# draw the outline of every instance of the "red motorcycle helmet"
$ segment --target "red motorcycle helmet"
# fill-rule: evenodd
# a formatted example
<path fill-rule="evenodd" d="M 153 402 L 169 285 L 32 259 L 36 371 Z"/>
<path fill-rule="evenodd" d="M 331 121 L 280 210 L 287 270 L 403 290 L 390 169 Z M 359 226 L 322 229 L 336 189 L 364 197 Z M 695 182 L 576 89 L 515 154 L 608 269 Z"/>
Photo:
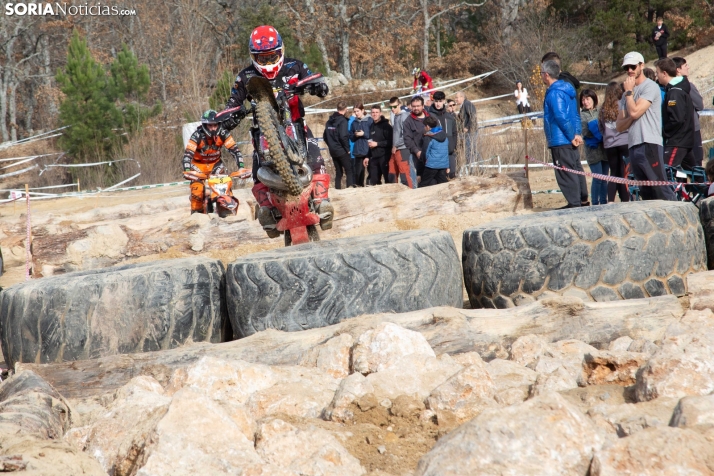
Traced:
<path fill-rule="evenodd" d="M 284 61 L 284 51 L 282 38 L 278 32 L 273 26 L 265 25 L 254 29 L 250 36 L 249 45 L 249 50 L 254 67 L 267 79 L 272 80 L 276 77 L 282 66 Z"/>

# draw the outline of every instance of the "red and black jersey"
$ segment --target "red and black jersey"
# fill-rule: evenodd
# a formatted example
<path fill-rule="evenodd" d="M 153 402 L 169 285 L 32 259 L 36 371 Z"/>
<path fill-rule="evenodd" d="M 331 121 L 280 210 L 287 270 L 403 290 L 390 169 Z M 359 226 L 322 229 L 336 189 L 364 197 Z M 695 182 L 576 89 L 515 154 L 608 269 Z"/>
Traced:
<path fill-rule="evenodd" d="M 423 90 L 430 90 L 434 88 L 433 83 L 431 78 L 426 71 L 421 71 L 418 76 L 414 78 L 413 89 L 417 88 L 418 83 L 421 83 Z"/>
<path fill-rule="evenodd" d="M 313 74 L 305 63 L 296 59 L 290 58 L 285 58 L 284 63 L 277 76 L 270 82 L 273 88 L 276 93 L 286 85 L 293 84 L 302 79 Z M 226 104 L 226 109 L 241 106 L 248 96 L 246 85 L 248 80 L 255 76 L 262 77 L 261 73 L 252 65 L 239 72 L 233 87 L 231 90 L 231 95 Z M 302 103 L 298 96 L 294 96 L 289 102 L 293 121 L 304 117 L 304 108 Z"/>

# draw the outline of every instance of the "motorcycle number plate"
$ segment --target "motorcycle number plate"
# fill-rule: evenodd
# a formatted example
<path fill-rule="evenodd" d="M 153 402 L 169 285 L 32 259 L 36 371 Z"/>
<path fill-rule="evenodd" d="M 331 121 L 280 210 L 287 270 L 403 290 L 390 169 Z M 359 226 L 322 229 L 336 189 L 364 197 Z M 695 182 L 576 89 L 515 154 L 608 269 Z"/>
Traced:
<path fill-rule="evenodd" d="M 219 194 L 224 195 L 227 193 L 228 185 L 226 184 L 219 184 L 214 186 L 215 189 Z"/>
<path fill-rule="evenodd" d="M 226 184 L 231 182 L 232 181 L 231 177 L 227 176 L 224 176 L 220 177 L 212 177 L 208 179 L 209 184 L 213 185 Z"/>

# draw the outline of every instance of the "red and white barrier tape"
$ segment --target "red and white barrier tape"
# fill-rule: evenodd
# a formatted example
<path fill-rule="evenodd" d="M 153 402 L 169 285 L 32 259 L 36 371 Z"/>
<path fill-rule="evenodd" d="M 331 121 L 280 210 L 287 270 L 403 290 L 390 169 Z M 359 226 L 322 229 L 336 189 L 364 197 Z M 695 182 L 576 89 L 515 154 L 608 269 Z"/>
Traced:
<path fill-rule="evenodd" d="M 704 182 L 690 183 L 663 181 L 654 181 L 632 180 L 619 177 L 575 170 L 549 163 L 542 162 L 527 156 L 526 157 L 529 161 L 543 166 L 552 168 L 579 175 L 595 178 L 603 181 L 636 186 L 686 186 L 688 185 L 707 186 L 711 184 L 711 182 Z"/>

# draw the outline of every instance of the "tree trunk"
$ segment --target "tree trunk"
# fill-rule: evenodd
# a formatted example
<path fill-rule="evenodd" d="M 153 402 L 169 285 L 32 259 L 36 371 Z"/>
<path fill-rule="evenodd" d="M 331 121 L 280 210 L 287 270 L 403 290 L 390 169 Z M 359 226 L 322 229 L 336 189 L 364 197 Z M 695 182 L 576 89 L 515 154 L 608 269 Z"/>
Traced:
<path fill-rule="evenodd" d="M 350 33 L 348 29 L 343 29 L 340 34 L 341 42 L 341 47 L 340 64 L 343 74 L 348 80 L 352 79 L 351 69 L 350 52 L 349 42 L 350 38 Z"/>
<path fill-rule="evenodd" d="M 422 68 L 426 70 L 428 68 L 429 58 L 429 30 L 431 26 L 431 18 L 429 17 L 428 4 L 428 0 L 421 0 L 423 17 L 424 17 L 423 39 L 422 50 Z"/>
<path fill-rule="evenodd" d="M 298 332 L 264 331 L 243 339 L 221 344 L 197 343 L 188 347 L 145 353 L 108 356 L 99 359 L 51 364 L 16 364 L 16 371 L 32 370 L 46 380 L 65 398 L 82 398 L 111 393 L 138 375 L 150 375 L 166 385 L 175 370 L 191 364 L 204 356 L 230 360 L 242 360 L 270 365 L 294 365 L 315 366 L 317 357 L 315 348 L 333 337 L 349 333 L 355 340 L 366 331 L 385 321 L 422 333 L 437 354 L 456 354 L 476 351 L 485 359 L 507 358 L 511 345 L 517 338 L 530 334 L 538 335 L 548 342 L 576 339 L 605 350 L 609 342 L 623 336 L 654 341 L 661 339 L 668 325 L 677 323 L 684 312 L 675 295 L 651 298 L 598 303 L 584 302 L 577 298 L 559 297 L 543 300 L 529 305 L 507 309 L 466 310 L 441 307 L 399 314 L 387 313 L 350 318 L 331 326 Z"/>
<path fill-rule="evenodd" d="M 16 95 L 18 83 L 18 79 L 16 75 L 13 75 L 13 80 L 9 87 L 8 108 L 8 114 L 10 133 L 10 140 L 14 142 L 18 140 L 17 128 L 18 129 L 16 113 L 17 108 L 16 105 Z"/>

